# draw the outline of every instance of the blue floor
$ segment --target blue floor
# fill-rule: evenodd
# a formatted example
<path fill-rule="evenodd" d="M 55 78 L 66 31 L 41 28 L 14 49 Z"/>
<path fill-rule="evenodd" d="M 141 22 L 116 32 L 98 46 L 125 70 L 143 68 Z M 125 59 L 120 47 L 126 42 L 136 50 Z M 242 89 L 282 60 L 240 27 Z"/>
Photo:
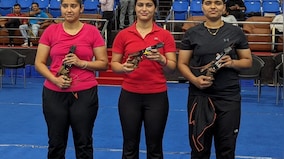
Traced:
<path fill-rule="evenodd" d="M 27 78 L 27 87 L 23 89 L 23 84 L 20 78 L 16 86 L 11 86 L 9 79 L 4 79 L 3 87 L 0 91 L 0 159 L 45 159 L 47 151 L 47 131 L 42 112 L 41 101 L 42 78 Z M 257 88 L 252 85 L 246 84 L 242 89 L 242 110 L 241 127 L 238 139 L 236 153 L 236 158 L 245 159 L 284 159 L 284 108 L 283 103 L 281 100 L 279 105 L 275 105 L 276 92 L 274 87 L 262 86 L 262 95 L 258 104 L 257 99 Z M 120 86 L 99 86 L 99 94 L 100 106 L 98 115 L 94 129 L 94 155 L 95 159 L 121 159 L 122 137 L 117 109 L 117 103 L 120 90 Z M 186 110 L 187 96 L 187 84 L 169 83 L 170 112 L 164 138 L 164 159 L 190 159 L 190 149 L 188 144 L 187 127 L 187 114 Z M 75 159 L 73 143 L 70 137 L 66 154 L 66 159 Z M 140 159 L 146 159 L 145 142 L 142 134 L 140 149 Z M 212 159 L 216 158 L 212 147 Z"/>

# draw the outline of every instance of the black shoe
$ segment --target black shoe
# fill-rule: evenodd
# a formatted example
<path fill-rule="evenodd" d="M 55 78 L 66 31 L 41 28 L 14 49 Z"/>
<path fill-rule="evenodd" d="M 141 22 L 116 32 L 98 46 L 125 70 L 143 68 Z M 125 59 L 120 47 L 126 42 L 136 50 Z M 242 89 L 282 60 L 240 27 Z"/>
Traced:
<path fill-rule="evenodd" d="M 14 47 L 14 42 L 12 40 L 8 45 L 8 47 Z"/>

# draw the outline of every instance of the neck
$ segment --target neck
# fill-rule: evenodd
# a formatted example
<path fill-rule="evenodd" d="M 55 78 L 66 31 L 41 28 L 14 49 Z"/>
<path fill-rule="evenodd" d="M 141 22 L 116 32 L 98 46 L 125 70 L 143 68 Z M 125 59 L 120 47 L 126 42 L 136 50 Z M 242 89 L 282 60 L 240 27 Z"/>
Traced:
<path fill-rule="evenodd" d="M 76 23 L 71 23 L 64 21 L 63 24 L 64 28 L 68 29 L 72 29 L 80 27 L 82 23 L 80 21 L 74 22 Z"/>
<path fill-rule="evenodd" d="M 146 22 L 141 22 L 137 21 L 136 26 L 137 29 L 150 29 L 151 28 L 152 30 L 152 25 L 153 25 L 152 21 L 150 22 L 148 22 L 144 23 Z"/>
<path fill-rule="evenodd" d="M 204 24 L 205 27 L 212 29 L 217 29 L 223 26 L 224 24 L 225 23 L 221 20 L 217 20 L 219 21 L 206 21 Z"/>

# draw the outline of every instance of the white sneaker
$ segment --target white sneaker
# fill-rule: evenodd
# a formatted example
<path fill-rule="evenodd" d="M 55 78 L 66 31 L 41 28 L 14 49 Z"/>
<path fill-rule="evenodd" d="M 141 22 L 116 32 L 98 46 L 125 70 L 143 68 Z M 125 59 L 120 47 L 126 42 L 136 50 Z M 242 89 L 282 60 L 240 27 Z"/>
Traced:
<path fill-rule="evenodd" d="M 33 47 L 33 43 L 31 41 L 30 43 L 30 47 Z"/>
<path fill-rule="evenodd" d="M 20 46 L 24 47 L 29 47 L 28 43 L 25 42 L 25 43 Z"/>

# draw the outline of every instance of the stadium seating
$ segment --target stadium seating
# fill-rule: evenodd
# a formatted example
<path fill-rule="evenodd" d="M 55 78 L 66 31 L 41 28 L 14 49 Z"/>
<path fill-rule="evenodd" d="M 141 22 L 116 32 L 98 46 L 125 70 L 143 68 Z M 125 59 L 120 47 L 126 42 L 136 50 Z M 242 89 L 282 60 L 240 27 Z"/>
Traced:
<path fill-rule="evenodd" d="M 97 0 L 85 0 L 84 3 L 84 13 L 87 14 L 97 14 L 99 13 L 99 9 L 98 4 L 99 6 L 99 1 Z"/>
<path fill-rule="evenodd" d="M 246 12 L 245 12 L 247 17 L 256 16 L 260 16 L 262 11 L 261 6 L 262 8 L 262 5 L 261 0 L 244 0 L 244 3 L 246 7 Z"/>
<path fill-rule="evenodd" d="M 30 38 L 30 40 L 33 44 L 37 45 L 38 43 L 38 39 L 42 34 L 45 28 L 47 28 L 50 24 L 54 23 L 52 21 L 48 21 L 46 22 L 40 26 L 38 37 L 34 38 Z M 3 45 L 8 43 L 9 41 L 8 35 L 9 37 L 9 35 L 6 29 L 1 29 L 0 31 L 0 45 L 3 44 Z M 16 30 L 15 33 L 14 43 L 15 45 L 19 45 L 23 43 L 23 39 L 21 34 L 20 31 L 21 30 Z M 7 19 L 0 19 L 0 24 L 3 24 L 7 22 Z M 49 18 L 53 18 L 53 16 L 51 14 L 47 13 L 47 14 Z M 4 38 L 1 37 L 2 35 Z"/>
<path fill-rule="evenodd" d="M 247 19 L 245 21 L 250 23 L 244 23 L 243 26 L 243 31 L 246 33 L 250 48 L 253 51 L 271 51 L 272 49 L 272 35 L 271 37 L 272 32 L 271 31 L 269 22 L 271 23 L 273 19 L 273 17 L 258 16 L 254 16 Z M 269 24 L 264 24 L 264 23 L 268 23 Z"/>
<path fill-rule="evenodd" d="M 177 1 L 190 2 L 190 0 L 173 0 L 173 2 Z"/>
<path fill-rule="evenodd" d="M 263 0 L 262 3 L 262 7 L 263 15 L 267 14 L 265 13 L 271 13 L 278 14 L 282 11 L 281 10 L 280 2 L 276 0 Z"/>
<path fill-rule="evenodd" d="M 48 12 L 49 4 L 49 0 L 35 0 L 33 1 L 39 4 L 39 8 L 44 11 L 47 12 Z"/>
<path fill-rule="evenodd" d="M 60 0 L 50 0 L 49 10 L 48 8 L 48 10 L 50 14 L 54 17 L 60 17 L 61 16 L 60 5 Z"/>
<path fill-rule="evenodd" d="M 189 21 L 193 21 L 195 22 L 190 22 L 184 23 L 182 27 L 182 31 L 184 31 L 184 32 L 190 28 L 203 22 L 204 20 L 205 22 L 207 18 L 204 16 L 191 16 L 186 20 Z"/>
<path fill-rule="evenodd" d="M 186 20 L 189 15 L 189 3 L 184 1 L 174 1 L 172 7 L 172 15 L 174 20 Z"/>
<path fill-rule="evenodd" d="M 34 0 L 18 0 L 18 4 L 22 5 L 21 6 L 21 11 L 24 12 L 29 12 L 31 8 L 31 6 Z"/>
<path fill-rule="evenodd" d="M 191 0 L 190 5 L 190 15 L 193 16 L 201 16 L 203 15 L 202 6 L 202 0 Z"/>
<path fill-rule="evenodd" d="M 17 0 L 1 0 L 0 3 L 0 13 L 3 17 L 4 16 L 12 12 L 13 5 L 17 3 Z"/>

